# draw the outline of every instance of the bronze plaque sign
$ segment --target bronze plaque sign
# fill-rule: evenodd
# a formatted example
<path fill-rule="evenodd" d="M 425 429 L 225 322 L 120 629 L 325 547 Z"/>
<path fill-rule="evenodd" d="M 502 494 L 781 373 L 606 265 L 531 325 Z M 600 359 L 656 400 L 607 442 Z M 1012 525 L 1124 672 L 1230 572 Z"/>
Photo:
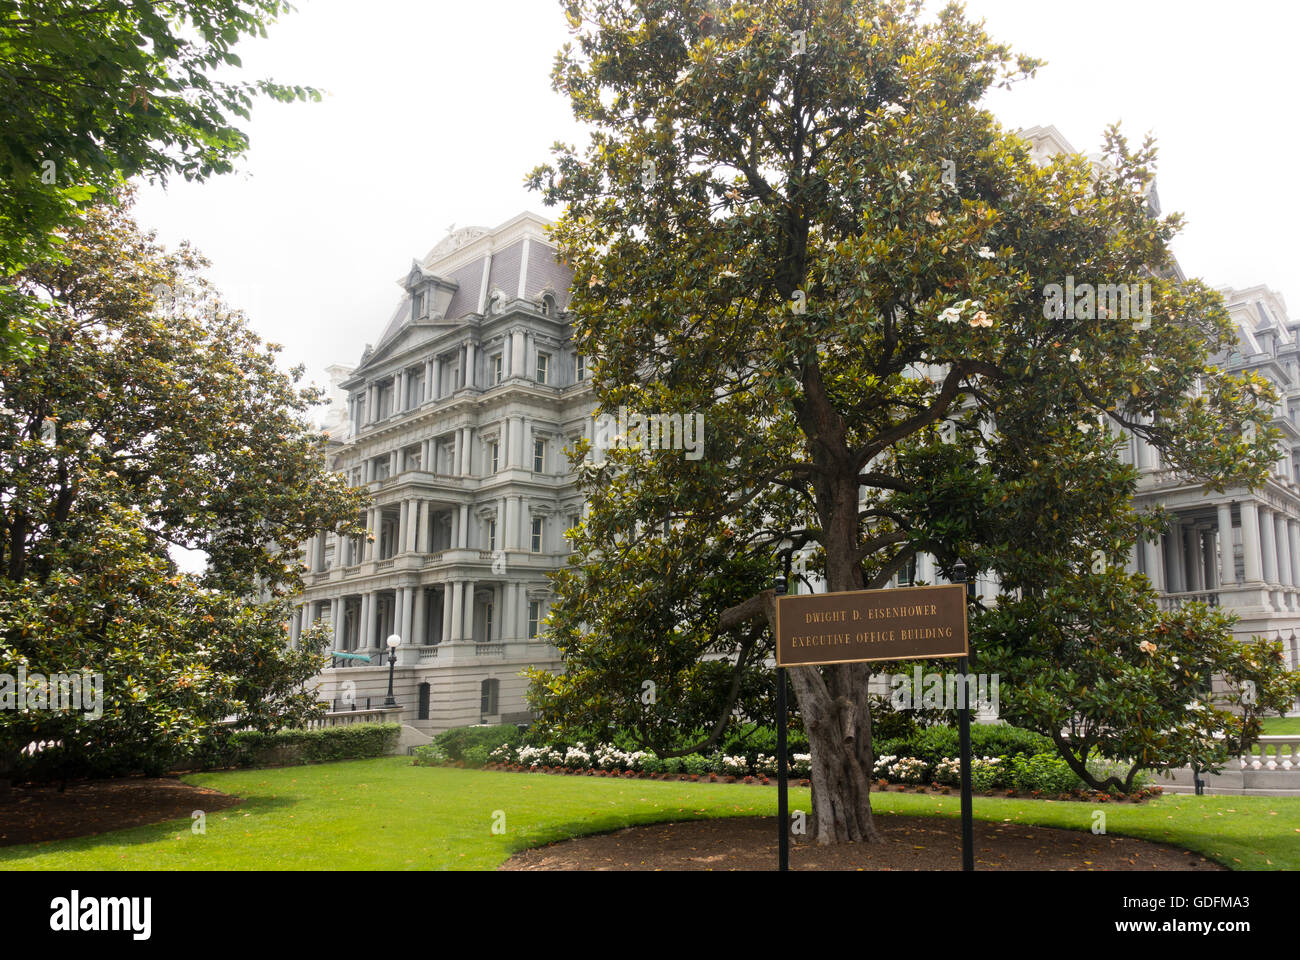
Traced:
<path fill-rule="evenodd" d="M 964 584 L 782 596 L 776 599 L 777 630 L 776 661 L 779 667 L 968 656 L 966 589 Z"/>

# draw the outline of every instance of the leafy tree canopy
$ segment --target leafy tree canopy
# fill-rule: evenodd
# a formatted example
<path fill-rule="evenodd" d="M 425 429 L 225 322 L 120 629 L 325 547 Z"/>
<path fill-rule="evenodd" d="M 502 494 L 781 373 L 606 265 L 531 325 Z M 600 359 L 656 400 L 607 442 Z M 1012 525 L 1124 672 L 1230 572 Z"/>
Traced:
<path fill-rule="evenodd" d="M 1119 566 L 1137 537 L 1154 535 L 1160 518 L 1136 516 L 1130 503 L 1137 473 L 1118 456 L 1120 430 L 1146 438 L 1174 468 L 1212 485 L 1261 481 L 1273 459 L 1272 388 L 1253 375 L 1230 376 L 1208 362 L 1234 339 L 1221 299 L 1201 282 L 1180 280 L 1167 248 L 1182 219 L 1154 216 L 1144 197 L 1154 176 L 1155 143 L 1132 147 L 1112 128 L 1099 163 L 1064 155 L 1042 164 L 980 104 L 987 89 L 1030 78 L 1040 63 L 993 41 L 955 5 L 926 21 L 918 3 L 901 0 L 799 0 L 722 4 L 693 0 L 572 0 L 563 4 L 575 37 L 558 55 L 552 78 L 593 133 L 585 149 L 562 144 L 529 182 L 564 210 L 554 235 L 575 271 L 574 326 L 602 411 L 702 413 L 707 426 L 704 458 L 621 443 L 583 468 L 592 511 L 577 533 L 575 562 L 560 577 L 549 629 L 567 664 L 564 675 L 534 674 L 533 701 L 553 724 L 630 725 L 653 747 L 680 743 L 679 730 L 721 730 L 731 715 L 762 716 L 761 679 L 777 554 L 803 546 L 830 591 L 884 586 L 920 550 L 934 555 L 949 576 L 957 559 L 998 576 L 1006 592 L 1045 603 L 1065 587 L 1098 592 L 1090 574 L 1097 553 Z M 790 671 L 813 754 L 813 809 L 822 843 L 876 837 L 870 814 L 871 717 L 865 664 Z M 1150 310 L 1135 318 L 1119 301 L 1069 310 L 1049 291 L 1083 284 L 1149 287 Z M 1127 609 L 1151 614 L 1145 580 L 1121 577 Z M 1075 615 L 1058 605 L 1045 615 L 1064 624 Z M 654 703 L 641 699 L 644 680 L 658 684 Z"/>

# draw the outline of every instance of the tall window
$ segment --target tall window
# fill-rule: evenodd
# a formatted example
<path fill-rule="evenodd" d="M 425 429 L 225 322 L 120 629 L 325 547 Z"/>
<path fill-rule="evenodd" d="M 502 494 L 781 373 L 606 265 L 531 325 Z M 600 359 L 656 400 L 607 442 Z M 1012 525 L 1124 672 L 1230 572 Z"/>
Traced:
<path fill-rule="evenodd" d="M 497 520 L 494 518 L 487 521 L 487 528 L 488 550 L 495 551 L 497 547 Z"/>
<path fill-rule="evenodd" d="M 418 690 L 417 712 L 418 719 L 425 720 L 429 719 L 430 701 L 430 684 L 426 682 L 419 685 Z"/>
<path fill-rule="evenodd" d="M 528 604 L 528 614 L 527 637 L 532 639 L 537 637 L 540 618 L 540 601 L 532 600 Z"/>
<path fill-rule="evenodd" d="M 548 354 L 539 352 L 537 355 L 536 382 L 544 385 L 549 382 L 550 355 Z"/>
<path fill-rule="evenodd" d="M 493 375 L 493 384 L 501 384 L 504 378 L 503 354 L 496 354 L 491 359 Z"/>
<path fill-rule="evenodd" d="M 412 295 L 412 318 L 417 319 L 424 316 L 425 308 L 425 293 L 421 291 Z"/>
<path fill-rule="evenodd" d="M 535 440 L 533 454 L 533 472 L 538 473 L 545 473 L 545 441 L 541 440 Z"/>
<path fill-rule="evenodd" d="M 490 473 L 495 473 L 499 471 L 499 442 L 493 439 L 489 445 Z"/>
<path fill-rule="evenodd" d="M 485 617 L 484 642 L 490 642 L 493 638 L 493 622 L 494 606 L 492 602 L 485 603 Z"/>
<path fill-rule="evenodd" d="M 585 357 L 582 355 L 576 355 L 576 380 L 580 382 L 586 379 L 586 366 Z"/>
<path fill-rule="evenodd" d="M 543 518 L 540 517 L 531 519 L 531 552 L 536 553 L 542 552 L 543 544 Z"/>
<path fill-rule="evenodd" d="M 495 679 L 488 679 L 481 682 L 481 719 L 497 715 L 498 709 L 499 681 Z"/>

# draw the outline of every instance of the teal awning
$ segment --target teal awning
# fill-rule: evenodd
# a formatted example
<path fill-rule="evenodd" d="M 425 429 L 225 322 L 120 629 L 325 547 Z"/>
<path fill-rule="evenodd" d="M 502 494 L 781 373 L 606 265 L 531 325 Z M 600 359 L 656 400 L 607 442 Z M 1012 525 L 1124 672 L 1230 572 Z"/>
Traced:
<path fill-rule="evenodd" d="M 336 651 L 329 654 L 332 656 L 346 659 L 359 660 L 369 662 L 371 658 L 367 655 L 363 655 Z"/>

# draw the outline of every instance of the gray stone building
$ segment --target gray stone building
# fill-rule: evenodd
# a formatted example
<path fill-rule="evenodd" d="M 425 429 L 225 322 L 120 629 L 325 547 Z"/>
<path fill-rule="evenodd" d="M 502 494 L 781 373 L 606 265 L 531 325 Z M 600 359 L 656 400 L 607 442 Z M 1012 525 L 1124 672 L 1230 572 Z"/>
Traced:
<path fill-rule="evenodd" d="M 450 234 L 401 278 L 402 300 L 374 346 L 367 346 L 358 367 L 332 369 L 338 401 L 328 422 L 331 466 L 371 492 L 374 502 L 364 518 L 369 539 L 318 535 L 305 547 L 306 588 L 289 630 L 294 641 L 307 623 L 323 620 L 333 627 L 337 657 L 318 679 L 322 699 L 363 708 L 382 705 L 388 684 L 387 637 L 399 636 L 394 689 L 403 722 L 426 734 L 465 724 L 509 721 L 525 715 L 523 668 L 558 666 L 557 651 L 539 638 L 551 598 L 547 574 L 562 565 L 569 551 L 566 532 L 583 513 L 566 450 L 574 439 L 590 434 L 592 401 L 583 359 L 574 353 L 566 311 L 571 279 L 545 235 L 546 219 L 523 213 L 494 229 L 466 228 Z"/>

